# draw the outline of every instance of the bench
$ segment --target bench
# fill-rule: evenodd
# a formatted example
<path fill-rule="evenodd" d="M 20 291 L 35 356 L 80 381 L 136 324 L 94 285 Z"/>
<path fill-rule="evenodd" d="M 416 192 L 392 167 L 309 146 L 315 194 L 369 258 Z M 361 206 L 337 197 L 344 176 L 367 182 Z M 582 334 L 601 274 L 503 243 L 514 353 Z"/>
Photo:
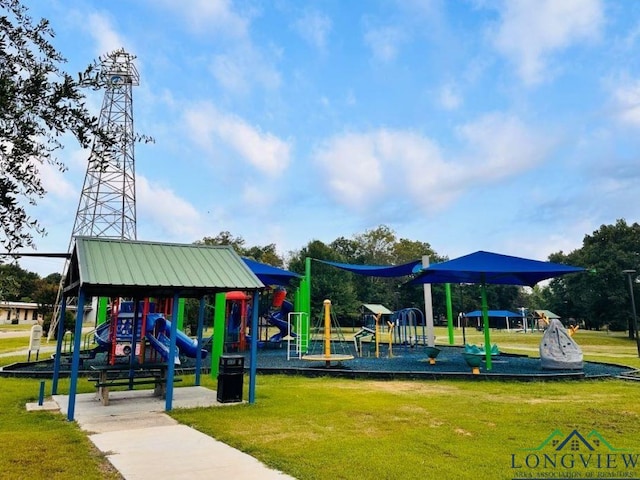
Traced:
<path fill-rule="evenodd" d="M 104 406 L 109 405 L 109 390 L 113 387 L 126 387 L 130 390 L 139 385 L 154 385 L 154 395 L 165 398 L 166 394 L 166 382 L 167 364 L 140 364 L 136 365 L 132 368 L 127 364 L 117 364 L 115 365 L 95 365 L 90 367 L 99 375 L 89 378 L 94 384 L 97 389 L 96 395 L 97 399 L 101 401 Z M 183 379 L 178 378 L 174 378 L 174 382 L 178 382 Z"/>

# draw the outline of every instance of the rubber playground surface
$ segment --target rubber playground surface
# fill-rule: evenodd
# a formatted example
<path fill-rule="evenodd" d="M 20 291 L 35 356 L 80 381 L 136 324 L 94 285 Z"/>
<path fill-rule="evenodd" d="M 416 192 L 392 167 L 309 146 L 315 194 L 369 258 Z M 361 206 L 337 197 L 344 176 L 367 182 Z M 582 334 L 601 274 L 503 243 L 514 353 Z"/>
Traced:
<path fill-rule="evenodd" d="M 434 364 L 430 364 L 426 347 L 419 345 L 412 347 L 400 345 L 393 345 L 391 356 L 387 344 L 380 344 L 377 359 L 374 345 L 363 348 L 362 356 L 357 356 L 353 342 L 331 342 L 336 354 L 354 357 L 348 360 L 331 361 L 328 367 L 326 361 L 308 360 L 292 351 L 288 354 L 287 341 L 259 349 L 257 357 L 257 372 L 264 374 L 296 374 L 308 376 L 332 376 L 348 378 L 387 379 L 449 379 L 453 378 L 509 380 L 537 380 L 590 379 L 616 377 L 639 379 L 638 372 L 626 366 L 585 361 L 582 370 L 547 370 L 541 368 L 540 359 L 521 355 L 502 353 L 492 357 L 492 368 L 488 371 L 483 360 L 477 375 L 472 373 L 472 369 L 466 362 L 463 355 L 464 347 L 436 345 L 440 351 Z M 1 376 L 22 376 L 47 377 L 52 374 L 53 360 L 45 360 L 39 362 L 23 363 L 7 366 L 2 369 Z M 182 364 L 176 367 L 176 375 L 193 373 L 195 359 L 181 356 Z M 88 374 L 92 364 L 106 363 L 105 354 L 98 354 L 95 359 L 85 359 L 80 369 Z M 248 352 L 229 352 L 224 355 L 243 355 L 245 371 L 249 368 L 250 356 Z M 322 354 L 322 342 L 312 342 L 309 348 L 309 354 Z M 207 371 L 211 360 L 207 358 L 202 363 L 203 371 Z M 62 364 L 61 375 L 67 376 L 69 365 Z"/>
<path fill-rule="evenodd" d="M 585 362 L 581 370 L 547 370 L 541 368 L 540 359 L 519 355 L 502 353 L 492 357 L 492 368 L 488 371 L 483 360 L 479 375 L 474 375 L 471 368 L 466 362 L 463 355 L 464 347 L 435 345 L 440 351 L 434 364 L 430 364 L 426 347 L 418 345 L 413 347 L 398 345 L 394 345 L 390 356 L 387 345 L 379 345 L 378 359 L 373 347 L 364 349 L 362 358 L 356 355 L 355 348 L 351 342 L 343 342 L 341 346 L 335 349 L 337 354 L 352 355 L 354 359 L 339 361 L 331 361 L 328 367 L 326 361 L 310 361 L 292 351 L 288 355 L 287 342 L 282 342 L 280 348 L 260 349 L 257 358 L 257 368 L 259 373 L 298 374 L 312 376 L 326 375 L 353 378 L 409 379 L 468 378 L 486 379 L 545 380 L 604 378 L 623 376 L 632 376 L 633 370 L 625 366 L 593 362 Z M 309 353 L 320 353 L 321 346 L 312 344 L 309 349 Z M 249 356 L 245 351 L 245 367 L 248 366 Z"/>

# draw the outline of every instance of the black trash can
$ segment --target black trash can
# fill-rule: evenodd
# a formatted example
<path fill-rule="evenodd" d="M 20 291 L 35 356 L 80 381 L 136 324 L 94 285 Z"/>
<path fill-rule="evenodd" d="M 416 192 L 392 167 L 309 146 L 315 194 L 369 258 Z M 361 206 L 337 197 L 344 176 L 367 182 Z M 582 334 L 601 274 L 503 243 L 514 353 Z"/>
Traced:
<path fill-rule="evenodd" d="M 219 368 L 217 388 L 217 401 L 223 403 L 242 402 L 243 388 L 244 364 L 244 357 L 240 355 L 221 355 L 219 363 Z"/>

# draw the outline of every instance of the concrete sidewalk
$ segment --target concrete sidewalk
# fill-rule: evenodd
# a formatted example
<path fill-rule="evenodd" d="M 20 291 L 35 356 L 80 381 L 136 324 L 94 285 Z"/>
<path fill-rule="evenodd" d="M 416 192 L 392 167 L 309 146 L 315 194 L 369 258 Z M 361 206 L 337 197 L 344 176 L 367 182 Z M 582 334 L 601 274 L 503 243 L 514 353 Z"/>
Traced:
<path fill-rule="evenodd" d="M 110 406 L 104 406 L 95 398 L 95 394 L 80 394 L 76 396 L 75 417 L 80 427 L 88 433 L 89 438 L 127 480 L 168 478 L 175 479 L 213 478 L 224 480 L 285 480 L 294 478 L 280 472 L 270 469 L 252 457 L 189 427 L 180 424 L 164 413 L 165 401 L 153 395 L 153 390 L 110 392 Z M 218 403 L 216 399 L 216 392 L 202 387 L 183 387 L 174 389 L 173 409 L 184 408 L 205 407 L 220 408 L 231 405 Z M 52 399 L 60 408 L 60 412 L 66 415 L 68 406 L 68 396 L 56 395 Z M 51 401 L 45 407 L 51 408 Z"/>

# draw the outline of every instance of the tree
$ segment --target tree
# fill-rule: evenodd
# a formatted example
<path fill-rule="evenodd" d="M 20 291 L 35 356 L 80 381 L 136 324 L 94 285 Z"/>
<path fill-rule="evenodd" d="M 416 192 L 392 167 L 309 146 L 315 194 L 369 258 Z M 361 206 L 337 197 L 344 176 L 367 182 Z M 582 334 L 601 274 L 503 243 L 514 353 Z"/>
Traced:
<path fill-rule="evenodd" d="M 269 244 L 265 246 L 259 246 L 245 247 L 245 240 L 240 236 L 235 237 L 228 231 L 222 231 L 214 237 L 205 237 L 201 240 L 193 243 L 203 245 L 230 245 L 239 255 L 251 258 L 259 262 L 278 267 L 284 267 L 284 260 L 277 254 L 275 244 Z"/>
<path fill-rule="evenodd" d="M 554 253 L 548 258 L 554 262 L 571 264 L 588 268 L 590 272 L 581 274 L 562 276 L 550 282 L 550 300 L 553 304 L 548 307 L 566 319 L 570 317 L 584 321 L 586 328 L 598 329 L 606 325 L 613 330 L 629 330 L 629 337 L 633 338 L 633 325 L 631 318 L 630 296 L 626 276 L 621 272 L 626 269 L 633 269 L 640 272 L 640 226 L 637 222 L 629 226 L 624 219 L 618 219 L 614 225 L 603 225 L 591 234 L 584 237 L 582 247 L 566 255 L 562 252 Z"/>
<path fill-rule="evenodd" d="M 91 140 L 97 138 L 106 146 L 114 144 L 113 137 L 99 128 L 97 117 L 91 116 L 86 108 L 80 82 L 64 71 L 60 65 L 67 60 L 49 43 L 54 34 L 46 18 L 34 23 L 27 10 L 18 0 L 0 0 L 0 105 L 0 171 L 4 172 L 0 179 L 0 243 L 9 252 L 25 246 L 34 246 L 33 231 L 41 235 L 45 232 L 37 220 L 27 214 L 25 204 L 35 205 L 46 193 L 39 177 L 39 166 L 48 163 L 63 171 L 67 168 L 54 154 L 63 147 L 62 138 L 65 134 L 71 134 L 83 148 L 90 146 Z M 87 72 L 79 78 L 89 78 L 88 72 L 95 67 L 88 67 Z"/>
<path fill-rule="evenodd" d="M 332 302 L 332 310 L 340 319 L 343 325 L 351 324 L 357 320 L 359 304 L 353 285 L 353 274 L 319 262 L 312 262 L 311 301 L 311 309 L 312 323 L 322 315 L 323 301 L 329 298 Z M 304 274 L 305 270 L 305 260 L 308 256 L 314 259 L 341 262 L 346 262 L 345 258 L 329 246 L 318 240 L 313 240 L 300 250 L 292 254 L 289 263 L 289 270 L 299 273 Z"/>
<path fill-rule="evenodd" d="M 38 274 L 24 270 L 16 263 L 12 264 L 4 264 L 0 265 L 0 296 L 2 300 L 20 302 L 32 302 L 34 289 L 37 282 L 40 278 Z"/>

